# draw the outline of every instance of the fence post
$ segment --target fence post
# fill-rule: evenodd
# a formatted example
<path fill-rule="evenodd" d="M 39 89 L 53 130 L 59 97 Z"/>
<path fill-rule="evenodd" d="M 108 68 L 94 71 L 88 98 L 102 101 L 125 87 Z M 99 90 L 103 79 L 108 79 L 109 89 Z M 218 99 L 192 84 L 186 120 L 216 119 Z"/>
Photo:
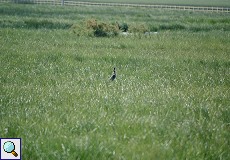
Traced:
<path fill-rule="evenodd" d="M 63 7 L 64 5 L 64 0 L 60 0 L 63 2 L 61 3 Z"/>

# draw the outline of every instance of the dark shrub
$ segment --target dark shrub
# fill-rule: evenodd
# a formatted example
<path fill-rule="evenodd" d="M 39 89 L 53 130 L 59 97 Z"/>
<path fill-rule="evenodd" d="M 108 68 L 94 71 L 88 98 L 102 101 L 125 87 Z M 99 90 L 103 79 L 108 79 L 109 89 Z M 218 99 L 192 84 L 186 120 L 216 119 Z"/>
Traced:
<path fill-rule="evenodd" d="M 119 28 L 122 32 L 127 32 L 129 27 L 128 28 L 128 24 L 126 23 L 122 23 Z"/>

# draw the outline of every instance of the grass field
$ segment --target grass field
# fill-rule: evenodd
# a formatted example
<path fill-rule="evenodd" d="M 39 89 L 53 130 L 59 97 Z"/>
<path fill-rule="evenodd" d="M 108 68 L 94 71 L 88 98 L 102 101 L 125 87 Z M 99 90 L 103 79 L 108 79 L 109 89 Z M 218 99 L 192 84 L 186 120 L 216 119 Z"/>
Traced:
<path fill-rule="evenodd" d="M 0 96 L 0 137 L 21 137 L 23 145 L 23 159 L 31 160 L 40 159 L 66 159 L 70 160 L 83 159 L 206 159 L 230 159 L 230 66 L 230 19 L 228 14 L 196 13 L 192 12 L 122 8 L 80 7 L 71 7 L 31 5 L 3 4 L 0 7 Z M 149 36 L 132 36 L 107 38 L 79 36 L 73 33 L 71 26 L 91 17 L 106 22 L 125 22 L 131 25 L 136 24 L 148 25 L 152 31 L 156 31 L 159 33 Z M 109 81 L 114 65 L 117 69 L 117 78 L 114 82 Z"/>
<path fill-rule="evenodd" d="M 117 1 L 111 0 L 74 0 L 77 1 L 96 2 L 111 2 L 128 3 L 139 3 L 156 4 L 161 4 L 178 5 L 187 5 L 204 6 L 215 6 L 230 7 L 230 3 L 229 0 L 140 0 L 115 0 Z"/>

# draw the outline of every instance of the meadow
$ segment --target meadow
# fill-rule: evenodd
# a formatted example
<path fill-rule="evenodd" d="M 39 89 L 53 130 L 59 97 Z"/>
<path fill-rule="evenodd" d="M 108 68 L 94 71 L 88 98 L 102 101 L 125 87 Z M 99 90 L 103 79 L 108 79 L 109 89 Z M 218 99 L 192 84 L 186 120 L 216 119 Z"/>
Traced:
<path fill-rule="evenodd" d="M 229 14 L 176 11 L 165 10 L 110 7 L 71 7 L 18 4 L 0 4 L 0 11 L 0 122 L 0 137 L 22 137 L 22 158 L 27 160 L 44 159 L 66 159 L 70 160 L 85 159 L 181 159 L 216 159 L 225 160 L 230 159 L 230 55 L 230 21 Z M 141 34 L 127 36 L 101 37 L 77 36 L 71 27 L 88 19 L 95 19 L 107 23 L 126 23 L 130 26 L 140 24 L 148 27 L 151 32 L 157 33 L 148 35 Z M 113 67 L 117 67 L 117 77 L 115 81 L 109 80 Z"/>

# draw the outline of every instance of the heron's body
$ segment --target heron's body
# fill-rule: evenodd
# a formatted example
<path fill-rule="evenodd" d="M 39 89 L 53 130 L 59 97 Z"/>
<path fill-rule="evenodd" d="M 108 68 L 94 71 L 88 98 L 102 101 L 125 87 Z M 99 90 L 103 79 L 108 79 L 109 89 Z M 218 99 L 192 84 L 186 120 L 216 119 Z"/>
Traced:
<path fill-rule="evenodd" d="M 116 72 L 115 67 L 112 75 L 110 79 L 110 80 L 114 81 L 112 80 L 115 80 L 116 76 Z"/>

